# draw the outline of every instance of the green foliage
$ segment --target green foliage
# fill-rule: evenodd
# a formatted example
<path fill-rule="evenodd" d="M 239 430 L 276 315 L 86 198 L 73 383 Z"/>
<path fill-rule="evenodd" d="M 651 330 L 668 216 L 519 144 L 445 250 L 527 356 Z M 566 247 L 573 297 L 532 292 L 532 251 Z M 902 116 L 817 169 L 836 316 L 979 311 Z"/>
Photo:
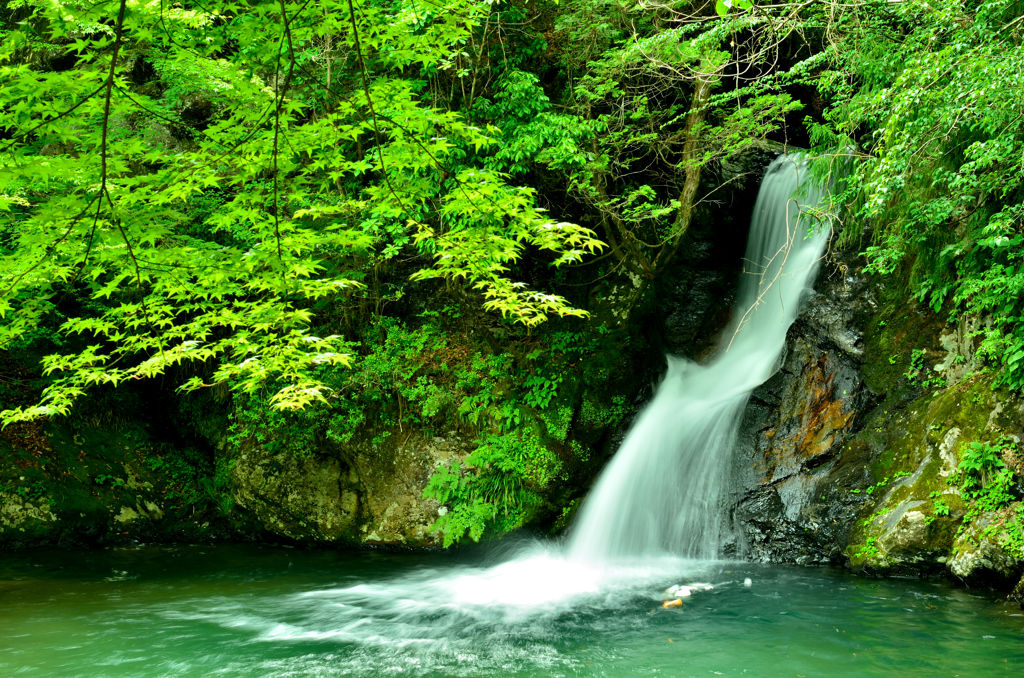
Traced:
<path fill-rule="evenodd" d="M 909 367 L 904 376 L 909 380 L 912 381 L 918 378 L 924 368 L 924 358 L 927 353 L 926 349 L 915 349 L 911 351 L 910 363 Z"/>
<path fill-rule="evenodd" d="M 986 317 L 980 349 L 1013 388 L 1024 388 L 1024 125 L 1017 103 L 1024 99 L 1019 0 L 773 4 L 739 0 L 647 6 L 611 0 L 572 0 L 557 6 L 461 0 L 442 5 L 424 0 L 152 4 L 110 0 L 84 4 L 19 0 L 2 25 L 0 118 L 0 350 L 15 347 L 43 352 L 44 390 L 38 402 L 2 411 L 0 424 L 67 412 L 84 392 L 163 375 L 186 391 L 233 388 L 230 441 L 297 456 L 366 439 L 377 454 L 412 428 L 464 427 L 479 443 L 472 455 L 433 474 L 427 493 L 448 508 L 438 523 L 447 543 L 509 530 L 529 520 L 564 469 L 562 460 L 587 461 L 590 450 L 569 434 L 573 421 L 592 432 L 623 424 L 633 410 L 623 397 L 598 390 L 620 357 L 602 343 L 681 248 L 700 201 L 720 199 L 720 163 L 768 137 L 781 139 L 806 103 L 819 174 L 835 177 L 845 239 L 864 239 L 871 273 L 904 275 L 923 305 Z M 189 450 L 147 460 L 169 482 L 171 499 L 230 513 L 230 461 Z M 1007 470 L 971 446 L 960 471 L 974 505 L 1006 507 Z M 570 289 L 595 310 L 618 304 L 596 329 L 578 324 L 587 311 L 551 290 Z M 604 248 L 595 233 L 560 216 L 600 229 L 609 255 L 585 269 L 569 268 Z M 906 379 L 922 379 L 925 353 L 910 353 Z M 109 423 L 86 408 L 78 409 L 83 420 Z M 541 324 L 551 317 L 567 317 L 556 330 Z"/>
<path fill-rule="evenodd" d="M 1015 499 L 1012 492 L 1014 471 L 1005 465 L 1001 457 L 1003 449 L 1014 444 L 1011 439 L 1004 439 L 997 444 L 974 442 L 969 443 L 962 451 L 957 477 L 963 497 L 969 501 L 969 509 L 957 534 L 962 534 L 977 517 L 984 513 L 998 511 L 1011 505 Z M 1019 536 L 1021 529 L 1018 505 L 1018 516 L 1001 526 L 1004 537 L 1010 540 L 1012 550 L 1015 537 Z"/>
<path fill-rule="evenodd" d="M 727 15 L 730 11 L 737 10 L 750 10 L 754 4 L 752 0 L 716 0 L 715 5 L 716 12 L 721 16 Z"/>
<path fill-rule="evenodd" d="M 1001 381 L 1015 389 L 1024 388 L 1024 229 L 1024 123 L 1017 105 L 1024 93 L 1021 17 L 1024 6 L 1017 0 L 984 0 L 976 3 L 865 3 L 833 16 L 827 68 L 819 75 L 818 88 L 830 102 L 820 121 L 808 120 L 817 151 L 835 175 L 835 156 L 848 158 L 841 201 L 845 206 L 846 240 L 868 236 L 868 271 L 906 278 L 919 299 L 938 313 L 948 302 L 954 313 L 990 317 L 978 351 L 1000 368 Z"/>
<path fill-rule="evenodd" d="M 866 537 L 865 544 L 859 547 L 855 555 L 858 555 L 865 558 L 877 558 L 882 554 L 876 543 L 878 537 L 875 535 Z"/>
<path fill-rule="evenodd" d="M 43 480 L 37 480 L 12 487 L 4 487 L 0 486 L 0 491 L 5 492 L 11 492 L 17 495 L 26 501 L 38 504 L 44 500 L 49 502 L 46 485 Z"/>
<path fill-rule="evenodd" d="M 111 488 L 119 488 L 124 487 L 125 483 L 124 479 L 105 474 L 96 475 L 93 480 L 95 484 L 103 486 L 109 481 Z"/>
<path fill-rule="evenodd" d="M 1004 539 L 1003 544 L 1004 548 L 1008 551 L 1016 558 L 1020 560 L 1024 560 L 1024 503 L 1018 503 L 1016 509 L 1012 518 L 1005 523 L 1003 530 Z"/>
<path fill-rule="evenodd" d="M 499 534 L 521 526 L 540 502 L 539 492 L 547 488 L 558 473 L 559 461 L 537 436 L 526 429 L 518 432 L 483 436 L 473 453 L 468 456 L 461 466 L 457 460 L 449 467 L 441 466 L 431 478 L 424 492 L 424 497 L 434 499 L 444 505 L 445 511 L 432 528 L 441 531 L 446 548 L 466 535 L 475 541 L 479 540 L 489 526 Z"/>
<path fill-rule="evenodd" d="M 209 455 L 194 447 L 168 449 L 161 454 L 154 454 L 145 461 L 146 465 L 166 482 L 167 490 L 164 496 L 171 508 L 203 507 L 212 502 L 217 504 L 221 501 L 210 495 L 207 489 L 210 477 L 214 472 L 214 465 Z M 95 481 L 101 485 L 100 478 L 114 480 L 109 476 L 99 476 Z M 220 487 L 225 491 L 229 488 L 225 486 Z"/>
<path fill-rule="evenodd" d="M 1007 468 L 1001 457 L 1002 446 L 979 442 L 971 442 L 962 451 L 962 458 L 958 466 L 961 488 L 967 492 L 969 497 L 974 498 L 987 487 L 997 488 L 1006 485 L 1006 481 L 996 479 L 1007 476 Z"/>
<path fill-rule="evenodd" d="M 562 443 L 566 441 L 574 415 L 574 411 L 571 407 L 565 406 L 558 407 L 551 407 L 540 413 L 541 418 L 545 425 L 547 431 L 547 435 L 557 442 Z"/>
<path fill-rule="evenodd" d="M 613 428 L 623 423 L 631 413 L 631 409 L 623 396 L 613 396 L 609 405 L 605 405 L 591 398 L 585 398 L 582 404 L 580 415 L 581 422 L 588 426 L 601 427 L 605 426 Z"/>
<path fill-rule="evenodd" d="M 559 376 L 534 375 L 526 378 L 524 385 L 527 391 L 524 396 L 524 401 L 527 405 L 538 409 L 542 409 L 547 407 L 556 393 L 559 385 L 563 378 Z"/>
<path fill-rule="evenodd" d="M 498 146 L 499 130 L 474 126 L 462 113 L 423 101 L 419 76 L 443 73 L 461 58 L 463 46 L 492 11 L 488 2 L 461 0 L 443 7 L 409 0 L 393 5 L 344 0 L 312 5 L 295 0 L 240 5 L 218 1 L 190 9 L 109 0 L 83 5 L 27 0 L 19 6 L 31 19 L 7 25 L 0 55 L 0 129 L 0 349 L 38 335 L 40 327 L 56 327 L 55 348 L 41 363 L 50 380 L 37 405 L 3 411 L 3 423 L 66 412 L 92 386 L 153 377 L 186 365 L 214 368 L 184 381 L 184 391 L 225 383 L 249 397 L 266 391 L 274 409 L 298 410 L 329 396 L 320 367 L 350 365 L 345 337 L 311 333 L 315 306 L 356 298 L 380 265 L 404 253 L 423 257 L 411 278 L 463 282 L 483 295 L 485 307 L 523 325 L 535 326 L 551 315 L 586 315 L 561 298 L 512 280 L 513 267 L 529 252 L 544 253 L 552 267 L 573 263 L 602 246 L 588 229 L 550 218 L 536 204 L 534 188 L 513 186 L 490 159 L 466 156 Z M 59 54 L 75 66 L 58 70 L 32 67 L 41 53 Z"/>

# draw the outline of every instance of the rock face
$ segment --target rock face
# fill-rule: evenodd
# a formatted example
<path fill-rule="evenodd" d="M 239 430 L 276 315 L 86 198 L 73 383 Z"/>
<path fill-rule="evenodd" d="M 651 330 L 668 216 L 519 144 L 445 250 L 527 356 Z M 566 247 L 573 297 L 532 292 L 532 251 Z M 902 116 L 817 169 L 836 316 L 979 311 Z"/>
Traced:
<path fill-rule="evenodd" d="M 86 544 L 130 542 L 134 540 L 159 541 L 190 540 L 201 536 L 207 530 L 197 518 L 195 501 L 186 507 L 181 500 L 181 487 L 166 473 L 156 473 L 155 468 L 168 468 L 160 448 L 151 444 L 135 429 L 116 431 L 89 428 L 75 429 L 38 423 L 31 429 L 31 436 L 8 436 L 0 442 L 0 548 L 56 543 Z M 171 512 L 169 505 L 173 503 L 178 510 Z"/>
<path fill-rule="evenodd" d="M 994 512 L 988 512 L 973 520 L 964 532 L 956 538 L 953 547 L 953 554 L 948 560 L 949 573 L 967 585 L 975 587 L 988 586 L 999 589 L 1009 589 L 1019 580 L 1024 572 L 1024 560 L 1015 557 L 1005 549 L 998 539 L 990 536 L 991 530 L 1008 517 Z"/>
<path fill-rule="evenodd" d="M 972 443 L 1007 445 L 1007 451 L 1020 441 L 1024 401 L 1016 394 L 992 389 L 992 376 L 965 376 L 958 384 L 922 393 L 903 408 L 895 397 L 886 400 L 894 409 L 884 409 L 849 445 L 869 451 L 873 493 L 853 531 L 846 549 L 852 566 L 883 574 L 904 575 L 944 574 L 968 586 L 989 586 L 1008 591 L 1021 575 L 1024 557 L 1019 544 L 1014 545 L 1014 533 L 1021 530 L 1019 496 L 1003 495 L 994 511 L 981 499 L 963 495 L 959 466 Z M 1015 461 L 1008 456 L 1005 463 L 1012 468 Z M 932 372 L 943 370 L 941 361 Z"/>
<path fill-rule="evenodd" d="M 992 376 L 978 377 L 973 335 L 984 323 L 967 318 L 951 329 L 928 309 L 914 308 L 907 299 L 856 274 L 855 261 L 840 258 L 829 265 L 789 335 L 786 354 L 779 372 L 750 395 L 735 453 L 735 490 L 729 506 L 735 540 L 729 547 L 735 554 L 762 561 L 844 565 L 882 575 L 909 576 L 944 575 L 971 587 L 1012 588 L 1024 571 L 1024 513 L 1020 441 L 1024 436 L 1024 400 L 1017 394 L 992 389 Z M 1017 473 L 1013 496 L 1004 495 L 996 510 L 985 510 L 981 501 L 961 495 L 958 467 L 971 443 L 997 443 L 1003 451 L 1003 464 Z"/>
<path fill-rule="evenodd" d="M 858 320 L 871 313 L 876 305 L 865 278 L 845 274 L 841 265 L 819 276 L 819 284 L 787 336 L 787 351 L 779 372 L 752 393 L 741 425 L 734 458 L 735 490 L 730 507 L 736 537 L 735 552 L 764 562 L 837 563 L 843 559 L 843 544 L 863 500 L 839 489 L 866 483 L 865 458 L 840 453 L 874 399 L 859 371 L 864 351 L 862 335 L 854 329 Z"/>
<path fill-rule="evenodd" d="M 301 458 L 288 453 L 272 454 L 262 447 L 252 445 L 240 453 L 233 470 L 234 498 L 238 505 L 253 512 L 268 531 L 298 540 L 331 541 L 355 536 L 359 509 L 358 480 L 354 473 L 339 460 L 314 454 Z"/>
<path fill-rule="evenodd" d="M 0 492 L 0 534 L 7 533 L 13 536 L 20 536 L 28 538 L 41 534 L 45 534 L 57 521 L 57 516 L 52 512 L 48 499 L 42 498 L 34 502 L 11 492 Z"/>
<path fill-rule="evenodd" d="M 232 472 L 236 503 L 254 514 L 269 532 L 297 540 L 324 543 L 363 543 L 372 545 L 433 546 L 439 543 L 439 537 L 429 529 L 444 509 L 436 501 L 423 498 L 423 491 L 429 478 L 438 466 L 467 456 L 472 449 L 457 431 L 451 431 L 444 437 L 428 437 L 422 433 L 396 430 L 381 443 L 366 442 L 344 447 L 324 447 L 320 452 L 299 458 L 290 453 L 273 453 L 265 446 L 249 443 L 242 448 Z"/>

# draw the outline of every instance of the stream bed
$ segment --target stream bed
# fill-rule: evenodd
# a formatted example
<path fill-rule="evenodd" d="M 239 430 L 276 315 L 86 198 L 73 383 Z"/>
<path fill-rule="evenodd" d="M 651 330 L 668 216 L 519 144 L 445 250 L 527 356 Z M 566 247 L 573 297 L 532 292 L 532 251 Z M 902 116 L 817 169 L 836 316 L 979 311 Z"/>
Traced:
<path fill-rule="evenodd" d="M 516 551 L 414 554 L 371 551 L 312 551 L 258 545 L 146 546 L 85 550 L 42 549 L 0 554 L 0 675 L 45 677 L 266 676 L 769 676 L 1020 676 L 1024 670 L 1024 612 L 991 593 L 957 588 L 943 582 L 858 578 L 842 571 L 724 562 L 650 560 L 599 571 L 563 558 L 555 546 L 520 544 Z M 678 607 L 662 608 L 663 591 L 672 584 L 707 583 L 714 589 L 694 592 Z"/>

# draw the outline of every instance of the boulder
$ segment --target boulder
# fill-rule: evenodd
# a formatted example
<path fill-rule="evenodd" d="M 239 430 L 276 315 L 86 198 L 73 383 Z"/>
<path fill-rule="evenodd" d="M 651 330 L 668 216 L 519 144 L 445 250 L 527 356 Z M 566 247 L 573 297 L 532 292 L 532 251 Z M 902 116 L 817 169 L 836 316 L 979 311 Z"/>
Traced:
<path fill-rule="evenodd" d="M 998 512 L 986 512 L 972 521 L 955 540 L 952 557 L 948 561 L 948 567 L 951 575 L 970 587 L 989 587 L 1001 590 L 1010 590 L 1024 573 L 1024 560 L 1019 559 L 1010 553 L 1001 542 L 998 528 L 1006 518 Z"/>
<path fill-rule="evenodd" d="M 301 458 L 289 453 L 271 453 L 266 446 L 249 445 L 239 454 L 232 472 L 235 502 L 240 506 L 252 512 L 268 531 L 297 540 L 332 541 L 354 536 L 357 526 L 359 501 L 356 489 L 358 480 L 347 466 L 339 459 L 313 453 Z"/>
<path fill-rule="evenodd" d="M 239 450 L 232 473 L 235 500 L 239 506 L 253 513 L 269 532 L 297 540 L 318 542 L 402 546 L 434 546 L 440 543 L 438 534 L 430 527 L 447 509 L 431 499 L 423 499 L 423 492 L 430 477 L 439 465 L 463 460 L 473 448 L 457 431 L 450 431 L 444 437 L 427 435 L 421 430 L 395 430 L 377 438 L 342 446 L 326 444 L 310 455 L 299 457 L 290 452 L 271 452 L 268 446 L 250 441 Z"/>

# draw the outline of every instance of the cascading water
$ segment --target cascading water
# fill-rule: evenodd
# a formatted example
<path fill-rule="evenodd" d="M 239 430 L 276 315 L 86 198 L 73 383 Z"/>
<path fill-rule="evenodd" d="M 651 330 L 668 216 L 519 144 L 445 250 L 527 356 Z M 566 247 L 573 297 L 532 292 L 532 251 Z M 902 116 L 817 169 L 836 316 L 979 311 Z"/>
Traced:
<path fill-rule="evenodd" d="M 799 160 L 785 156 L 770 166 L 759 194 L 747 252 L 749 276 L 743 281 L 737 319 L 719 357 L 707 367 L 674 358 L 654 400 L 637 419 L 625 443 L 591 494 L 568 544 L 532 543 L 488 566 L 455 564 L 396 572 L 386 556 L 366 554 L 365 573 L 353 578 L 344 566 L 328 577 L 330 584 L 283 595 L 252 597 L 266 585 L 244 580 L 237 596 L 227 595 L 220 579 L 210 581 L 211 592 L 195 599 L 197 587 L 188 587 L 183 599 L 158 608 L 160 644 L 177 642 L 191 651 L 192 635 L 178 632 L 183 628 L 213 628 L 218 659 L 243 646 L 242 657 L 225 675 L 329 675 L 506 676 L 591 675 L 589 663 L 574 662 L 582 637 L 619 638 L 630 629 L 641 636 L 678 635 L 693 638 L 693 632 L 666 626 L 673 617 L 648 614 L 652 605 L 661 605 L 667 583 L 715 581 L 713 591 L 700 587 L 702 600 L 743 600 L 743 608 L 776 600 L 770 596 L 746 597 L 737 564 L 727 579 L 714 561 L 720 529 L 719 505 L 737 422 L 750 391 L 774 371 L 789 326 L 796 314 L 800 295 L 809 282 L 827 236 L 819 230 L 806 237 L 811 219 L 798 218 L 799 206 L 791 198 L 805 175 Z M 593 675 L 634 675 L 638 669 L 611 649 Z M 247 662 L 257 646 L 274 649 L 257 666 Z M 134 657 L 114 656 L 137 676 Z M 187 675 L 178 663 L 159 674 Z M 808 195 L 799 202 L 814 205 L 818 196 Z M 193 675 L 208 675 L 205 663 Z M 660 656 L 646 644 L 642 653 Z M 0 642 L 0 669 L 6 659 Z M 377 576 L 379 566 L 390 574 Z M 722 646 L 717 634 L 711 644 Z"/>
<path fill-rule="evenodd" d="M 668 370 L 651 403 L 640 413 L 619 450 L 591 492 L 569 537 L 568 552 L 571 559 L 597 563 L 663 553 L 706 560 L 718 556 L 722 519 L 721 503 L 725 493 L 732 447 L 749 393 L 776 372 L 788 329 L 797 316 L 801 296 L 812 281 L 829 233 L 815 216 L 822 193 L 808 180 L 805 162 L 798 156 L 782 155 L 767 170 L 755 205 L 746 252 L 745 275 L 740 285 L 735 321 L 717 357 L 707 366 L 670 356 Z"/>

